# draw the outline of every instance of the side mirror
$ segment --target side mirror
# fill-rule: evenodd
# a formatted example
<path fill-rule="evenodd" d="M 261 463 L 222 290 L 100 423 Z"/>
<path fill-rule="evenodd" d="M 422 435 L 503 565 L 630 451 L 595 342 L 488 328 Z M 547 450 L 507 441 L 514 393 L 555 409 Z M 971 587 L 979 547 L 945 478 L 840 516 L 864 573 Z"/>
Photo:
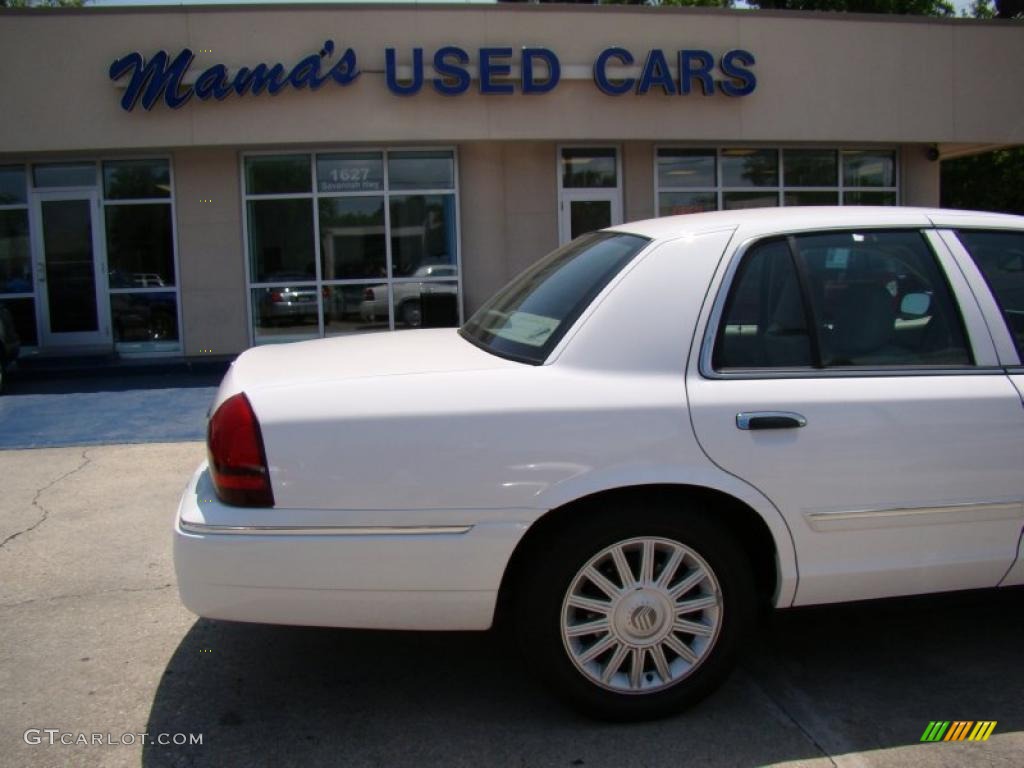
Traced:
<path fill-rule="evenodd" d="M 901 314 L 918 317 L 923 316 L 929 311 L 931 299 L 928 293 L 909 293 L 903 296 L 900 307 Z"/>

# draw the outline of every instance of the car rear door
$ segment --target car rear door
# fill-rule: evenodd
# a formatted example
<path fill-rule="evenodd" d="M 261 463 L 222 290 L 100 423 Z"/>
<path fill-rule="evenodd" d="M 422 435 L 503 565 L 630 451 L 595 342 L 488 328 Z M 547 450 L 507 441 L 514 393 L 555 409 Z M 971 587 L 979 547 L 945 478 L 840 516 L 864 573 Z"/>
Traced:
<path fill-rule="evenodd" d="M 997 585 L 1014 560 L 1023 516 L 1024 412 L 1019 395 L 1003 371 L 981 312 L 960 269 L 937 233 L 921 228 L 812 231 L 746 242 L 727 260 L 687 373 L 687 392 L 694 432 L 706 454 L 720 467 L 755 486 L 776 505 L 790 527 L 797 553 L 799 582 L 794 605 Z"/>
<path fill-rule="evenodd" d="M 941 236 L 960 265 L 984 313 L 1001 363 L 1024 401 L 1024 289 L 1024 231 L 1003 226 L 967 226 L 951 214 L 937 224 L 950 226 L 941 231 Z M 1000 584 L 1006 586 L 1024 584 L 1024 525 L 1021 526 L 1016 560 Z"/>

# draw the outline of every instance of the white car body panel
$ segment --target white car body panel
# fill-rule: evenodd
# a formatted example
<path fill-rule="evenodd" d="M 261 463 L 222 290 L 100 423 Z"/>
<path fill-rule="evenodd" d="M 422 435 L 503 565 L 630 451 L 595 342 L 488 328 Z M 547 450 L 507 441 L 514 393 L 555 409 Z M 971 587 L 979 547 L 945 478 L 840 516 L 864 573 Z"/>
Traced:
<path fill-rule="evenodd" d="M 987 370 L 948 376 L 845 376 L 718 379 L 700 370 L 705 331 L 738 246 L 763 236 L 813 229 L 887 226 L 928 229 L 969 223 L 1024 228 L 1020 218 L 899 209 L 847 208 L 725 212 L 661 219 L 616 227 L 655 240 L 607 285 L 540 367 L 506 360 L 480 350 L 449 329 L 352 336 L 249 350 L 237 360 L 222 383 L 215 405 L 244 390 L 261 426 L 276 505 L 272 510 L 233 507 L 219 503 L 202 467 L 182 500 L 176 527 L 175 556 L 183 600 L 193 611 L 212 618 L 378 628 L 479 629 L 490 625 L 502 576 L 515 547 L 532 524 L 550 510 L 600 491 L 650 484 L 691 485 L 720 491 L 744 503 L 764 520 L 776 546 L 776 606 L 1024 582 L 1019 548 L 1024 520 L 1024 407 L 1004 369 L 1012 342 L 997 335 L 974 269 L 951 232 L 929 233 L 959 299 L 978 365 Z M 808 418 L 806 429 L 755 433 L 735 429 L 737 411 L 796 410 Z"/>

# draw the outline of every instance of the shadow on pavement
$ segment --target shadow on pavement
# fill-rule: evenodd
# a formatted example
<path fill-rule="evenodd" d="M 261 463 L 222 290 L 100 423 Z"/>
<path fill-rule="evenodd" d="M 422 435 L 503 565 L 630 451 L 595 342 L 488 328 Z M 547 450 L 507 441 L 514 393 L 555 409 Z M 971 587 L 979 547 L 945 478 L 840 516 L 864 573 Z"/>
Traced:
<path fill-rule="evenodd" d="M 202 746 L 146 746 L 143 766 L 314 765 L 690 765 L 753 766 L 916 744 L 930 719 L 999 720 L 996 734 L 1024 730 L 1024 666 L 1019 662 L 1024 630 L 1024 590 L 1019 589 L 778 612 L 765 625 L 740 669 L 720 691 L 684 715 L 658 722 L 623 726 L 590 722 L 563 708 L 529 680 L 527 667 L 494 633 L 394 633 L 248 625 L 199 619 L 188 631 L 167 666 L 154 698 L 147 729 L 151 733 L 203 733 Z M 925 745 L 921 748 L 987 749 L 989 744 Z"/>
<path fill-rule="evenodd" d="M 81 371 L 70 374 L 65 372 L 25 371 L 11 370 L 6 385 L 5 396 L 114 392 L 175 388 L 201 388 L 218 386 L 227 369 L 227 364 L 198 366 L 193 370 L 183 370 L 180 365 L 172 369 L 162 369 L 151 367 L 142 367 L 134 369 L 106 369 L 99 371 Z"/>
<path fill-rule="evenodd" d="M 14 449 L 201 440 L 205 438 L 206 415 L 223 375 L 222 367 L 209 366 L 197 371 L 173 370 L 154 370 L 93 373 L 71 376 L 58 374 L 11 377 L 6 394 L 0 397 L 0 449 Z"/>

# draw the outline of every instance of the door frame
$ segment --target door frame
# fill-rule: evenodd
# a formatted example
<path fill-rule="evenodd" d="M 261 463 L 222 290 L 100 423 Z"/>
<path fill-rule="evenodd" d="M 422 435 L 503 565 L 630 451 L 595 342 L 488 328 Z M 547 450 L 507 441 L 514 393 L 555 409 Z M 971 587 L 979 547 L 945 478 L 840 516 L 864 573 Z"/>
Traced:
<path fill-rule="evenodd" d="M 30 231 L 35 233 L 31 245 L 37 312 L 38 345 L 43 349 L 112 347 L 109 295 L 107 281 L 106 254 L 104 243 L 98 191 L 94 189 L 33 190 L 31 194 L 30 215 Z M 88 200 L 90 211 L 94 285 L 97 313 L 97 331 L 61 333 L 51 331 L 42 208 L 43 202 L 77 201 Z"/>
<path fill-rule="evenodd" d="M 607 201 L 611 203 L 611 226 L 623 224 L 623 188 L 622 149 L 620 145 L 612 143 L 604 144 L 586 144 L 558 144 L 556 148 L 556 174 L 558 197 L 558 237 L 559 245 L 563 245 L 571 240 L 571 218 L 569 211 L 571 203 L 577 201 Z M 615 152 L 616 166 L 616 187 L 595 187 L 591 188 L 577 187 L 567 188 L 563 186 L 562 161 L 562 152 L 566 149 L 611 149 Z"/>

